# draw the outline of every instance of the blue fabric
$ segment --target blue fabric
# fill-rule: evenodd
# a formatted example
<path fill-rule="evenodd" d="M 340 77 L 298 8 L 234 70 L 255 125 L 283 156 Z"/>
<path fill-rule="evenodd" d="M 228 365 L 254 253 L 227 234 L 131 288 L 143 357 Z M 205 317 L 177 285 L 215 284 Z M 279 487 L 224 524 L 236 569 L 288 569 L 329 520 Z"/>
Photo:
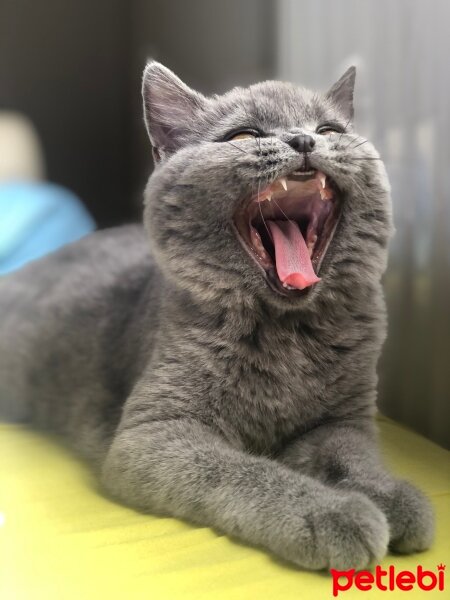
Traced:
<path fill-rule="evenodd" d="M 45 183 L 11 182 L 0 184 L 0 275 L 16 269 L 28 262 L 43 256 L 70 242 L 76 241 L 95 229 L 95 223 L 78 198 L 67 190 L 57 185 Z"/>

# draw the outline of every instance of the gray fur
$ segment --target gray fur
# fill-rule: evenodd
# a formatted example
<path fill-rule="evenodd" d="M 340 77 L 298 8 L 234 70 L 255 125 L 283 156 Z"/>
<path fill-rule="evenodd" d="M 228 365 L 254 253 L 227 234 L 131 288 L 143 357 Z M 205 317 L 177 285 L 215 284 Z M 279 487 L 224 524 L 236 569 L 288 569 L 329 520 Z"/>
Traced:
<path fill-rule="evenodd" d="M 144 230 L 135 226 L 99 232 L 0 281 L 0 394 L 3 416 L 27 419 L 62 433 L 98 468 L 105 489 L 114 497 L 141 510 L 172 515 L 221 530 L 306 568 L 360 568 L 383 557 L 389 544 L 398 551 L 411 552 L 429 547 L 433 533 L 433 516 L 427 500 L 411 486 L 387 474 L 379 458 L 373 421 L 377 384 L 376 365 L 387 326 L 380 280 L 386 265 L 386 249 L 392 227 L 389 187 L 382 161 L 371 144 L 353 132 L 350 122 L 354 72 L 347 73 L 328 95 L 315 94 L 290 84 L 269 81 L 209 99 L 191 90 L 160 64 L 150 63 L 143 78 L 146 120 L 158 163 L 145 192 Z M 341 222 L 321 268 L 321 280 L 305 298 L 276 296 L 238 242 L 230 221 L 239 202 L 258 187 L 299 167 L 302 157 L 286 143 L 291 135 L 303 132 L 315 136 L 316 146 L 310 160 L 313 166 L 331 175 L 342 192 L 344 203 Z M 217 143 L 221 136 L 237 126 L 257 127 L 271 133 L 269 137 Z M 319 123 L 333 119 L 347 127 L 345 133 L 322 136 L 314 132 Z"/>

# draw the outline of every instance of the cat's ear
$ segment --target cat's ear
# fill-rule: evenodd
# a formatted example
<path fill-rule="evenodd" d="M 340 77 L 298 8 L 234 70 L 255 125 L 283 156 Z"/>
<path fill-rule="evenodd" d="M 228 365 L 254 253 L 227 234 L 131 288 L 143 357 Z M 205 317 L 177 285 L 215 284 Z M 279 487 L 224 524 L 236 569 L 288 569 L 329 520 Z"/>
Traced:
<path fill-rule="evenodd" d="M 196 115 L 204 106 L 206 102 L 206 98 L 183 83 L 172 71 L 155 61 L 150 61 L 144 71 L 142 89 L 144 108 L 144 116 L 147 129 L 153 149 L 153 154 L 156 161 L 166 157 L 171 154 L 183 145 L 183 138 L 189 130 Z"/>
<path fill-rule="evenodd" d="M 351 122 L 353 119 L 354 113 L 353 98 L 356 70 L 355 66 L 350 66 L 344 74 L 331 88 L 326 95 L 346 118 Z"/>

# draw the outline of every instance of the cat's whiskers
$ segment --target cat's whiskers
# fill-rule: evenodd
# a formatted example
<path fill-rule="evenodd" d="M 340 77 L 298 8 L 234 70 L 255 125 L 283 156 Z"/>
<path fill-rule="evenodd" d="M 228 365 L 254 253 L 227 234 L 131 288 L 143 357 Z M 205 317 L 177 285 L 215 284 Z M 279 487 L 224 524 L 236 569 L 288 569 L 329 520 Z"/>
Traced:
<path fill-rule="evenodd" d="M 352 157 L 352 160 L 369 160 L 378 161 L 382 161 L 382 158 L 374 157 Z"/>
<path fill-rule="evenodd" d="M 268 227 L 263 215 L 261 206 L 261 202 L 258 202 L 258 205 L 261 218 L 265 228 L 272 242 L 273 242 L 273 240 L 272 235 Z"/>
<path fill-rule="evenodd" d="M 358 140 L 363 139 L 363 142 L 360 143 L 353 147 L 357 147 L 362 144 L 368 142 L 368 140 L 364 138 L 361 137 L 363 136 L 356 136 L 356 137 L 350 140 L 349 144 L 346 145 L 343 149 L 343 151 L 345 151 L 351 147 L 354 146 L 352 145 L 358 141 Z"/>
<path fill-rule="evenodd" d="M 368 140 L 363 140 L 365 141 L 361 142 L 358 144 L 352 147 L 352 151 L 353 150 L 366 143 L 368 143 Z"/>
<path fill-rule="evenodd" d="M 228 145 L 229 144 L 238 150 L 244 153 L 245 154 L 249 154 L 248 152 L 241 148 L 240 148 L 234 144 L 230 141 L 227 141 Z"/>
<path fill-rule="evenodd" d="M 347 133 L 347 128 L 352 118 L 352 116 L 350 116 L 345 126 L 344 127 L 343 131 L 341 133 L 337 142 L 337 145 L 339 145 L 341 141 L 342 135 L 345 133 Z"/>
<path fill-rule="evenodd" d="M 282 209 L 278 203 L 277 203 L 275 199 L 272 199 L 272 203 L 273 201 L 277 207 L 281 212 L 287 220 L 287 221 L 291 222 L 295 222 L 291 219 L 290 219 Z"/>

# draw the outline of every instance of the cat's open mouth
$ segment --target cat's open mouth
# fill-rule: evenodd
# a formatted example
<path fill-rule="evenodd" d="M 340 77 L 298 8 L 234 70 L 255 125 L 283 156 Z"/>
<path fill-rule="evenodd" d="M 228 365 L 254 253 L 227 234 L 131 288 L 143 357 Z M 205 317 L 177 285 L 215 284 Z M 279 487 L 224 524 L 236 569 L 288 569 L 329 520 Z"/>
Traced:
<path fill-rule="evenodd" d="M 249 254 L 264 271 L 268 282 L 272 289 L 284 295 L 302 292 L 319 281 L 319 272 L 321 264 L 335 231 L 340 211 L 337 190 L 331 179 L 322 172 L 313 170 L 307 172 L 295 171 L 286 178 L 279 178 L 242 205 L 235 213 L 234 222 L 240 241 Z"/>

